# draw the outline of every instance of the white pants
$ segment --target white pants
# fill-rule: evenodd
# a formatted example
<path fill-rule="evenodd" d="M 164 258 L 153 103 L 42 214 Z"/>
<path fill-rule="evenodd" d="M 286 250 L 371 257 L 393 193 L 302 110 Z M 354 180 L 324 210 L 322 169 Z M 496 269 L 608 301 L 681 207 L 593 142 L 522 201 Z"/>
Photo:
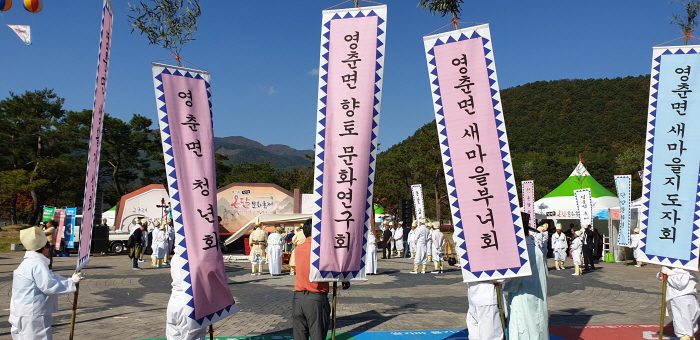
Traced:
<path fill-rule="evenodd" d="M 497 305 L 477 306 L 473 306 L 470 303 L 466 320 L 468 331 L 469 340 L 499 340 L 503 339 L 503 332 L 498 307 Z"/>
<path fill-rule="evenodd" d="M 417 265 L 423 264 L 427 264 L 427 248 L 426 244 L 416 244 L 415 252 L 416 254 L 414 261 L 414 264 L 419 264 Z"/>
<path fill-rule="evenodd" d="M 694 295 L 684 295 L 671 299 L 669 302 L 673 315 L 673 324 L 675 333 L 677 337 L 687 336 L 692 337 L 698 329 L 698 320 L 700 316 L 700 310 L 697 299 Z"/>
<path fill-rule="evenodd" d="M 402 251 L 404 250 L 404 246 L 403 241 L 402 239 L 395 241 L 395 249 L 398 251 Z"/>
<path fill-rule="evenodd" d="M 558 249 L 554 249 L 554 257 L 555 261 L 565 261 L 566 257 L 566 249 L 564 248 L 556 248 Z"/>
<path fill-rule="evenodd" d="M 10 315 L 9 320 L 11 327 L 11 335 L 13 340 L 53 340 L 51 327 L 53 320 L 51 315 L 44 315 L 22 316 L 21 317 Z"/>
<path fill-rule="evenodd" d="M 184 292 L 178 291 L 172 291 L 172 293 L 167 307 L 166 316 L 166 338 L 169 340 L 204 340 L 207 334 L 204 326 L 198 329 L 190 330 L 187 324 L 187 315 L 184 314 Z"/>
<path fill-rule="evenodd" d="M 267 248 L 268 252 L 268 263 L 270 274 L 277 275 L 281 274 L 282 264 L 282 250 L 281 245 L 272 245 Z"/>

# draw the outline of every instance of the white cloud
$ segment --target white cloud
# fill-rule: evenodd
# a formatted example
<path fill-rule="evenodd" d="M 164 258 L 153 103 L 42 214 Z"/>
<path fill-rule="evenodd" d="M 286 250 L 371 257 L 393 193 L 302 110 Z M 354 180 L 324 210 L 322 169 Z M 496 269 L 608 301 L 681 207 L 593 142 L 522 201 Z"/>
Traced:
<path fill-rule="evenodd" d="M 319 69 L 313 69 L 307 73 L 310 75 L 318 75 L 319 73 Z"/>
<path fill-rule="evenodd" d="M 268 95 L 272 95 L 278 92 L 273 88 L 275 87 L 269 87 L 268 91 L 267 92 Z"/>

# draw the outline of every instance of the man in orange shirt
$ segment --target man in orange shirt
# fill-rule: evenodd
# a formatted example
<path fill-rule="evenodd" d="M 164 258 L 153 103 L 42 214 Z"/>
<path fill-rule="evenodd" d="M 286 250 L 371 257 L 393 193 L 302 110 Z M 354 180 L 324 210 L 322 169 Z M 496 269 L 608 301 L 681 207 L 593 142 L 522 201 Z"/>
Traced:
<path fill-rule="evenodd" d="M 303 226 L 303 232 L 306 240 L 295 248 L 296 276 L 294 297 L 293 300 L 293 335 L 295 340 L 325 340 L 327 335 L 330 324 L 330 317 L 331 309 L 328 298 L 329 286 L 329 282 L 311 282 L 309 279 L 310 268 L 311 238 L 311 219 L 308 219 Z M 343 289 L 349 288 L 349 282 L 343 282 Z"/>

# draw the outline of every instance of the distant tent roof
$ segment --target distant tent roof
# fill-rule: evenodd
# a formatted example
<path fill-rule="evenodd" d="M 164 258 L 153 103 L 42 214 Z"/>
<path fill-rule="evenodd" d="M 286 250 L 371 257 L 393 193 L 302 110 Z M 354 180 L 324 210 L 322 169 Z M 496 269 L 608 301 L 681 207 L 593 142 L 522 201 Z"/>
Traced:
<path fill-rule="evenodd" d="M 108 210 L 106 211 L 116 211 L 116 207 L 118 207 L 116 205 L 114 206 Z"/>
<path fill-rule="evenodd" d="M 574 194 L 574 190 L 586 188 L 590 188 L 593 201 L 593 213 L 595 219 L 608 219 L 608 209 L 619 206 L 619 199 L 611 192 L 597 182 L 584 167 L 580 161 L 576 168 L 566 180 L 558 187 L 535 203 L 535 211 L 538 218 L 563 219 L 578 219 L 578 211 Z"/>
<path fill-rule="evenodd" d="M 385 213 L 385 209 L 380 205 L 376 204 L 374 204 L 374 213 L 377 214 L 383 214 Z"/>

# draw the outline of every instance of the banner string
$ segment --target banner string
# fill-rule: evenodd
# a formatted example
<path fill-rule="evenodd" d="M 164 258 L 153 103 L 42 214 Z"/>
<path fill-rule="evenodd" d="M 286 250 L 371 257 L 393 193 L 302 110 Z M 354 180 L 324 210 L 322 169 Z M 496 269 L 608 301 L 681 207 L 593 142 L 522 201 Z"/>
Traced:
<path fill-rule="evenodd" d="M 155 60 L 155 62 L 165 61 L 174 60 L 181 60 L 185 62 L 194 66 L 203 71 L 209 72 L 209 71 L 200 66 L 193 63 L 185 59 L 178 56 L 174 57 L 176 58 L 163 59 L 159 60 Z"/>
<path fill-rule="evenodd" d="M 691 31 L 687 33 L 686 33 L 679 37 L 668 41 L 657 45 L 652 46 L 655 47 L 656 47 L 664 45 L 679 39 L 688 38 L 699 39 L 691 34 L 695 31 Z"/>
<path fill-rule="evenodd" d="M 353 1 L 354 0 L 347 0 L 331 7 L 325 9 L 325 10 L 329 10 L 339 6 L 348 2 Z M 371 1 L 367 0 L 359 0 L 361 1 L 375 4 L 380 5 L 384 5 L 386 4 Z"/>
<path fill-rule="evenodd" d="M 452 19 L 449 23 L 429 33 L 423 36 L 425 37 L 430 35 L 443 29 L 448 26 L 453 25 L 456 23 L 461 24 L 470 24 L 479 25 L 484 24 L 486 23 L 468 22 L 457 22 L 456 19 Z"/>

